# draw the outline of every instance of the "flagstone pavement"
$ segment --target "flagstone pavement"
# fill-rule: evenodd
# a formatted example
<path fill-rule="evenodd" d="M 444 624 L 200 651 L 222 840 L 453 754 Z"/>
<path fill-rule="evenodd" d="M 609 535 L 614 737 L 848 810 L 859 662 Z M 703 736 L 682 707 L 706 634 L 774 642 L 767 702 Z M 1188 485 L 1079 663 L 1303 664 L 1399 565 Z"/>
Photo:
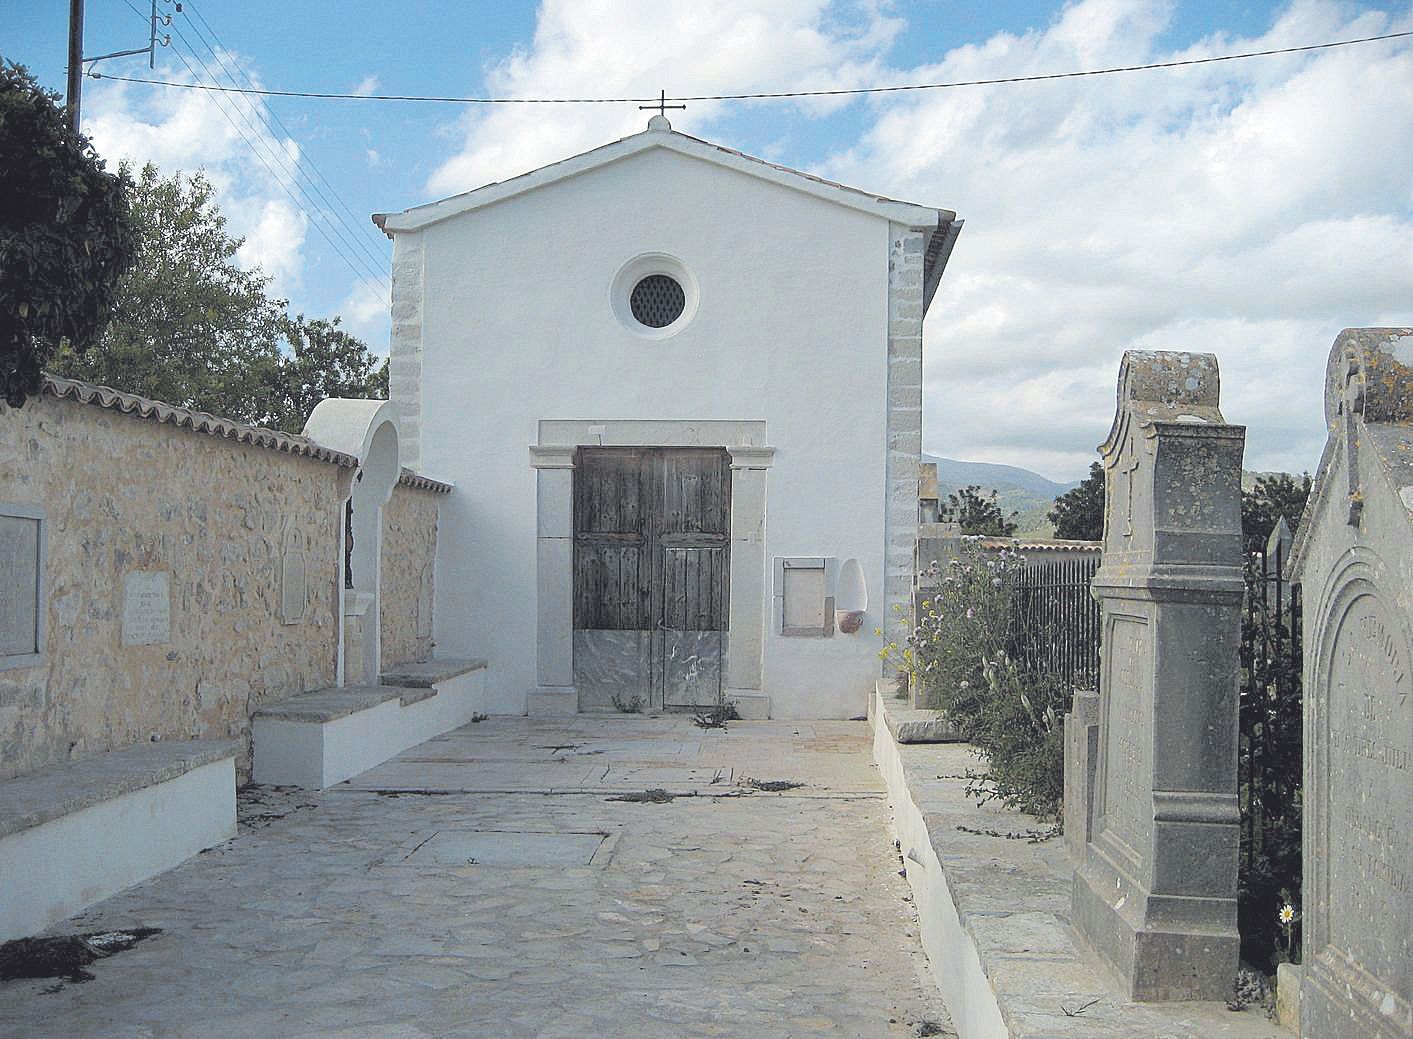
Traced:
<path fill-rule="evenodd" d="M 730 722 L 726 731 L 698 729 L 687 717 L 581 716 L 564 719 L 493 718 L 430 741 L 323 793 L 255 787 L 242 791 L 238 837 L 65 922 L 55 934 L 156 926 L 162 933 L 94 965 L 92 982 L 16 981 L 0 985 L 0 1036 L 159 1039 L 182 1037 L 527 1037 L 531 1039 L 955 1035 L 929 975 L 864 722 Z M 613 797 L 652 788 L 678 795 L 672 801 L 616 801 Z M 751 780 L 802 782 L 784 793 L 756 790 Z"/>

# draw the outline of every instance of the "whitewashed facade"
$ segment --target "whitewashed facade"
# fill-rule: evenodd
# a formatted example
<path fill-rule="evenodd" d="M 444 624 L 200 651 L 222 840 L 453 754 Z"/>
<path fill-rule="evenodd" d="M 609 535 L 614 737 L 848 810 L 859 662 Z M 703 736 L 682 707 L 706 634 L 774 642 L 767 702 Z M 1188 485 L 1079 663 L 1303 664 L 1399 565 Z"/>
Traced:
<path fill-rule="evenodd" d="M 668 531 L 653 552 L 720 563 L 722 587 L 700 617 L 719 607 L 720 676 L 707 684 L 748 716 L 847 717 L 862 714 L 879 669 L 877 630 L 908 600 L 916 525 L 921 425 L 921 325 L 961 226 L 954 213 L 882 198 L 804 175 L 677 133 L 658 115 L 646 131 L 506 182 L 376 220 L 394 241 L 391 391 L 405 439 L 406 464 L 455 483 L 459 492 L 442 507 L 435 589 L 437 654 L 488 658 L 487 706 L 490 711 L 547 713 L 606 708 L 604 696 L 584 691 L 587 646 L 600 655 L 625 645 L 620 635 L 583 632 L 584 521 L 574 506 L 588 451 L 609 447 L 721 449 L 730 484 L 719 533 Z M 626 640 L 645 647 L 641 667 L 672 656 L 683 626 L 655 608 Z M 676 284 L 663 328 L 634 317 L 632 295 L 644 277 Z M 644 708 L 673 707 L 672 688 L 645 697 Z M 696 692 L 686 695 L 699 706 L 709 701 L 692 656 L 692 676 Z M 661 575 L 643 562 L 642 590 Z"/>

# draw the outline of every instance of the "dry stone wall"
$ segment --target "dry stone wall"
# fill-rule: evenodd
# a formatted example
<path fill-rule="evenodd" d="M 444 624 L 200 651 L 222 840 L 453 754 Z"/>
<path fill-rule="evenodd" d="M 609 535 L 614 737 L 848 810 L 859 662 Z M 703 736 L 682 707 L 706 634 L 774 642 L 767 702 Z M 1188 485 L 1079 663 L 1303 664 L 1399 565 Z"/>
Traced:
<path fill-rule="evenodd" d="M 432 616 L 434 592 L 434 561 L 436 556 L 438 492 L 403 482 L 396 486 L 390 500 L 384 509 L 380 614 L 381 658 L 385 665 L 429 658 L 432 652 Z"/>
<path fill-rule="evenodd" d="M 335 683 L 341 479 L 349 470 L 328 461 L 242 442 L 47 394 L 18 409 L 0 408 L 0 504 L 42 512 L 46 543 L 40 604 L 45 630 L 39 661 L 25 665 L 18 655 L 0 669 L 0 779 L 140 741 L 156 738 L 241 737 L 247 745 L 239 766 L 248 775 L 250 715 L 259 706 Z M 23 592 L 22 581 L 10 580 L 7 595 Z"/>

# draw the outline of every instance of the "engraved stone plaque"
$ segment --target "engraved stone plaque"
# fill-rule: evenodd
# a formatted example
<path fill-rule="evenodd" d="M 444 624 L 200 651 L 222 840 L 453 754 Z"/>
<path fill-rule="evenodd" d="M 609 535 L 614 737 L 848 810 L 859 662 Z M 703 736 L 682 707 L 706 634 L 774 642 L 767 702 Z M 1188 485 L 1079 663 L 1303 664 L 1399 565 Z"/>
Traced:
<path fill-rule="evenodd" d="M 415 633 L 418 638 L 431 638 L 433 627 L 433 570 L 429 564 L 422 572 L 420 576 L 416 614 L 416 624 Z"/>
<path fill-rule="evenodd" d="M 1329 801 L 1324 817 L 1328 832 L 1329 942 L 1377 977 L 1402 980 L 1402 997 L 1409 1000 L 1410 894 L 1408 854 L 1413 827 L 1413 807 L 1408 798 L 1413 717 L 1407 650 L 1378 597 L 1363 593 L 1352 599 L 1335 632 L 1327 672 Z"/>
<path fill-rule="evenodd" d="M 1115 618 L 1110 629 L 1106 665 L 1110 670 L 1105 776 L 1104 814 L 1106 830 L 1123 842 L 1133 855 L 1143 844 L 1151 817 L 1145 802 L 1151 781 L 1151 713 L 1147 656 L 1147 624 L 1141 619 L 1121 616 Z"/>
<path fill-rule="evenodd" d="M 138 646 L 170 643 L 170 571 L 134 571 L 125 575 L 123 584 L 122 629 L 121 641 L 123 646 Z"/>
<path fill-rule="evenodd" d="M 307 568 L 305 554 L 298 546 L 291 545 L 284 554 L 281 569 L 281 621 L 288 625 L 298 624 L 303 621 L 307 599 Z"/>
<path fill-rule="evenodd" d="M 40 537 L 40 520 L 34 517 L 0 514 L 0 658 L 39 653 Z"/>

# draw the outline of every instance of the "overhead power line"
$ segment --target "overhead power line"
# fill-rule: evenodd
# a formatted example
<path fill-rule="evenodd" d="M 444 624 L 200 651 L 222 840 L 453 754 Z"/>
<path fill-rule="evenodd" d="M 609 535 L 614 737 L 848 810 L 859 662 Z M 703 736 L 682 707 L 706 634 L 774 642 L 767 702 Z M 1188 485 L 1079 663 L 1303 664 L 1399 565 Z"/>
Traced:
<path fill-rule="evenodd" d="M 665 97 L 661 100 L 683 102 L 732 101 L 869 95 L 1058 80 L 1184 67 L 1270 56 L 1316 51 L 1410 37 L 1412 30 L 1353 39 L 1206 57 L 1077 71 L 931 83 L 849 88 Z M 334 100 L 421 102 L 477 105 L 658 103 L 660 98 L 640 97 L 587 97 L 537 98 L 367 94 L 281 90 L 171 81 L 104 74 L 95 71 L 88 74 L 94 78 L 175 88 L 266 96 Z"/>
<path fill-rule="evenodd" d="M 329 209 L 322 207 L 304 184 L 266 117 L 266 105 L 241 101 L 220 95 L 242 93 L 223 58 L 193 23 L 202 44 L 225 72 L 231 87 L 212 90 L 217 109 L 244 143 L 248 151 L 266 170 L 297 210 L 304 213 L 313 227 L 356 277 L 377 295 L 387 299 L 391 287 L 379 269 L 385 261 L 360 240 L 356 223 L 352 224 L 340 216 L 316 183 L 310 185 Z M 206 87 L 218 88 L 218 75 L 181 31 L 174 25 L 173 51 L 195 81 Z M 140 14 L 129 0 L 124 0 L 128 7 Z M 210 83 L 200 83 L 203 73 Z"/>
<path fill-rule="evenodd" d="M 318 180 L 310 185 L 348 232 L 364 258 L 371 261 L 381 289 L 390 294 L 390 288 L 382 271 L 387 262 L 387 257 L 371 247 L 368 240 L 370 236 L 382 237 L 373 228 L 370 222 L 357 216 L 310 155 L 306 152 L 301 155 L 304 163 Z M 226 71 L 231 81 L 236 82 L 231 68 L 248 88 L 256 86 L 249 75 L 234 58 L 234 53 L 225 44 L 192 0 L 187 0 L 186 7 L 201 24 L 190 23 L 207 49 Z M 271 119 L 285 138 L 292 140 L 296 137 L 282 121 L 276 111 L 267 105 L 255 106 L 255 112 L 270 133 L 271 138 L 279 136 L 270 125 Z M 329 196 L 336 200 L 343 213 L 339 214 Z M 202 31 L 202 25 L 210 33 L 211 43 Z M 328 196 L 319 187 L 320 182 L 328 190 Z M 225 59 L 231 55 L 230 65 Z"/>

